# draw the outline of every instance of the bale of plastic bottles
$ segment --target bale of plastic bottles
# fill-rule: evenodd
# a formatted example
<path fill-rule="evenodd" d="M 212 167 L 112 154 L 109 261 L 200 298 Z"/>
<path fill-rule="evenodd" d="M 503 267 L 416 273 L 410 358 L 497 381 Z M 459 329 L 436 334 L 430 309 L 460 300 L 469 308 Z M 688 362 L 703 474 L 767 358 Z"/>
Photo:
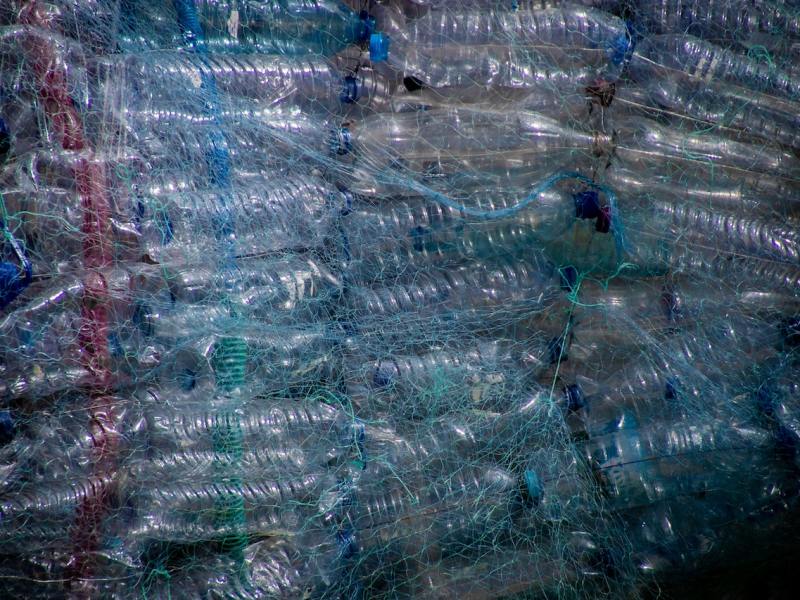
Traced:
<path fill-rule="evenodd" d="M 796 0 L 347 0 L 5 0 L 0 10 L 0 596 L 9 598 L 230 598 L 343 599 L 638 598 L 702 574 L 769 564 L 797 552 L 800 527 L 800 2 Z"/>

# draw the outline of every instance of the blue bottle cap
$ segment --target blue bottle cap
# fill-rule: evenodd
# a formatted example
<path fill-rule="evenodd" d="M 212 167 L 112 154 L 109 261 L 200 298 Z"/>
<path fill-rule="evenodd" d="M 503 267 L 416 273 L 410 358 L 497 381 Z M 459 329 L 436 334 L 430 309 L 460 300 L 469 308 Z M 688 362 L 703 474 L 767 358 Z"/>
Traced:
<path fill-rule="evenodd" d="M 372 35 L 376 27 L 376 19 L 367 12 L 362 10 L 359 15 L 359 19 L 360 19 L 355 42 L 360 44 L 369 42 Z"/>
<path fill-rule="evenodd" d="M 330 140 L 331 151 L 337 155 L 343 156 L 349 154 L 352 150 L 352 135 L 348 127 L 342 127 L 334 130 Z"/>
<path fill-rule="evenodd" d="M 385 387 L 391 384 L 394 380 L 395 371 L 396 371 L 394 364 L 390 361 L 380 361 L 378 365 L 375 368 L 373 375 L 373 385 L 376 387 Z"/>
<path fill-rule="evenodd" d="M 626 31 L 620 34 L 611 40 L 608 46 L 608 50 L 610 55 L 610 59 L 613 65 L 620 66 L 629 61 L 633 53 L 636 40 L 636 34 L 633 22 L 629 20 L 626 23 Z"/>
<path fill-rule="evenodd" d="M 578 273 L 574 266 L 568 266 L 559 270 L 561 278 L 561 289 L 567 291 L 574 291 L 576 285 L 577 283 Z"/>
<path fill-rule="evenodd" d="M 0 309 L 4 308 L 20 295 L 32 282 L 32 265 L 25 255 L 22 245 L 17 241 L 5 225 L 4 221 L 0 220 L 0 225 L 5 243 L 8 243 L 19 261 L 19 265 L 4 261 L 0 262 Z"/>
<path fill-rule="evenodd" d="M 575 384 L 565 387 L 565 398 L 568 412 L 576 412 L 586 406 L 584 395 L 579 385 Z"/>
<path fill-rule="evenodd" d="M 665 386 L 664 399 L 669 400 L 673 400 L 678 398 L 679 382 L 675 379 L 671 378 L 666 381 Z"/>
<path fill-rule="evenodd" d="M 9 410 L 0 411 L 0 446 L 3 446 L 7 444 L 13 439 L 15 431 L 15 423 L 12 415 Z"/>
<path fill-rule="evenodd" d="M 350 76 L 345 76 L 342 82 L 342 88 L 340 92 L 340 102 L 347 104 L 352 104 L 357 102 L 360 96 L 360 91 L 357 78 Z"/>
<path fill-rule="evenodd" d="M 553 365 L 568 360 L 567 348 L 565 342 L 566 341 L 563 335 L 552 338 L 548 343 L 548 352 L 550 364 Z"/>
<path fill-rule="evenodd" d="M 370 35 L 369 42 L 370 60 L 373 62 L 379 62 L 388 60 L 389 47 L 390 41 L 388 36 L 383 33 L 374 33 Z"/>
<path fill-rule="evenodd" d="M 592 219 L 597 218 L 600 214 L 600 201 L 598 192 L 592 188 L 575 194 L 573 197 L 575 205 L 575 217 L 582 219 Z"/>

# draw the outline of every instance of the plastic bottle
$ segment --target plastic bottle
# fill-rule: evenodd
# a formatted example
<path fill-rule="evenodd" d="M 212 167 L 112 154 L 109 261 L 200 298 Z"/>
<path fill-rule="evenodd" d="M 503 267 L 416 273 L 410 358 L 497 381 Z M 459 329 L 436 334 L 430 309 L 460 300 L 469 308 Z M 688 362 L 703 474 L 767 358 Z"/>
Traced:
<path fill-rule="evenodd" d="M 627 197 L 640 197 L 674 203 L 681 201 L 700 208 L 765 217 L 784 216 L 797 212 L 797 207 L 788 188 L 771 190 L 759 188 L 746 182 L 737 182 L 715 173 L 711 181 L 695 180 L 690 173 L 675 177 L 665 174 L 635 171 L 615 165 L 604 172 L 604 181 L 619 194 L 620 202 L 624 204 Z"/>
<path fill-rule="evenodd" d="M 13 398 L 24 397 L 35 399 L 88 382 L 90 375 L 79 341 L 85 318 L 81 308 L 88 295 L 86 273 L 79 271 L 34 285 L 5 313 L 0 325 L 0 337 L 4 351 L 5 366 L 15 375 L 9 375 L 1 387 L 3 393 Z M 131 375 L 130 364 L 122 343 L 126 331 L 135 314 L 134 293 L 155 293 L 162 285 L 149 267 L 134 265 L 127 269 L 114 269 L 104 273 L 103 284 L 109 292 L 106 305 L 110 323 L 103 340 L 110 346 L 110 360 L 115 367 L 116 385 L 126 381 Z"/>
<path fill-rule="evenodd" d="M 8 494 L 0 504 L 0 513 L 2 517 L 0 528 L 0 536 L 7 548 L 26 553 L 37 550 L 54 549 L 66 550 L 71 546 L 70 530 L 75 520 L 75 514 L 83 502 L 101 494 L 115 495 L 118 489 L 116 480 L 110 476 L 84 478 L 72 481 L 43 482 L 37 485 L 25 486 L 13 494 Z"/>
<path fill-rule="evenodd" d="M 488 544 L 502 530 L 511 526 L 510 519 L 519 502 L 516 480 L 508 472 L 496 467 L 465 467 L 456 472 L 432 481 L 407 481 L 405 487 L 391 482 L 378 482 L 360 481 L 353 491 L 355 498 L 352 508 L 344 522 L 347 529 L 352 531 L 357 547 L 356 553 L 368 561 L 370 553 L 393 542 L 415 554 L 433 543 L 443 546 L 450 544 L 463 547 L 465 539 L 475 541 L 482 535 Z"/>
<path fill-rule="evenodd" d="M 497 340 L 459 349 L 445 348 L 416 355 L 396 355 L 360 365 L 348 383 L 348 394 L 361 408 L 360 414 L 370 413 L 400 415 L 428 416 L 458 410 L 460 406 L 484 410 L 499 411 L 507 409 L 515 395 L 524 389 L 552 360 L 552 346 L 543 338 L 536 343 L 516 344 L 510 340 Z"/>
<path fill-rule="evenodd" d="M 731 140 L 720 135 L 706 134 L 700 136 L 666 127 L 648 119 L 632 116 L 628 116 L 616 126 L 616 142 L 614 146 L 614 154 L 624 166 L 630 169 L 633 165 L 646 164 L 657 165 L 662 172 L 672 164 L 681 164 L 700 180 L 711 164 L 726 174 L 738 177 L 751 172 L 782 178 L 796 185 L 800 172 L 800 162 L 795 155 L 776 146 L 750 144 Z"/>
<path fill-rule="evenodd" d="M 356 12 L 334 0 L 272 0 L 265 2 L 235 2 L 224 0 L 198 2 L 197 14 L 204 31 L 204 41 L 210 52 L 250 52 L 298 54 L 308 53 L 329 55 L 349 44 L 368 39 L 370 32 L 369 23 Z M 185 43 L 178 26 L 178 19 L 171 6 L 150 2 L 123 2 L 120 10 L 121 32 L 117 44 L 127 51 L 133 50 L 182 47 Z"/>
<path fill-rule="evenodd" d="M 635 54 L 642 59 L 707 82 L 723 82 L 744 87 L 754 91 L 766 93 L 790 100 L 798 100 L 800 96 L 800 78 L 791 73 L 758 61 L 749 57 L 688 35 L 679 35 L 668 34 L 648 37 L 638 45 Z"/>
<path fill-rule="evenodd" d="M 236 271 L 231 273 L 219 272 L 214 266 L 181 264 L 164 266 L 165 276 L 172 294 L 178 302 L 210 304 L 225 301 L 235 305 L 238 313 L 271 321 L 290 319 L 296 321 L 302 318 L 310 320 L 322 318 L 326 314 L 328 305 L 335 301 L 341 292 L 342 284 L 338 277 L 319 261 L 312 258 L 292 256 L 279 259 L 256 259 L 239 261 Z"/>
<path fill-rule="evenodd" d="M 727 40 L 744 43 L 772 46 L 781 38 L 800 38 L 800 15 L 780 1 L 751 2 L 752 0 L 662 0 L 655 2 L 636 3 L 635 12 L 637 19 L 646 29 L 655 33 L 684 33 L 708 39 Z"/>
<path fill-rule="evenodd" d="M 520 45 L 550 44 L 567 47 L 602 48 L 617 36 L 626 34 L 624 23 L 611 15 L 588 8 L 572 6 L 540 9 L 523 7 L 517 10 L 459 11 L 450 10 L 439 12 L 433 11 L 420 18 L 409 22 L 406 35 L 401 36 L 402 42 L 422 47 L 452 44 L 473 44 L 488 45 L 511 41 Z"/>
<path fill-rule="evenodd" d="M 334 537 L 314 532 L 300 536 L 272 537 L 248 544 L 242 551 L 242 561 L 228 554 L 216 553 L 206 548 L 198 549 L 197 560 L 187 562 L 170 577 L 154 575 L 140 586 L 142 590 L 157 597 L 168 597 L 186 600 L 204 593 L 242 598 L 262 595 L 267 597 L 282 598 L 301 597 L 305 594 L 314 594 L 316 598 L 327 593 L 336 577 L 339 560 L 339 548 Z M 157 567 L 160 561 L 156 558 L 153 567 Z"/>
<path fill-rule="evenodd" d="M 495 264 L 478 262 L 457 269 L 441 270 L 432 269 L 407 281 L 400 280 L 393 284 L 380 288 L 351 288 L 345 301 L 348 313 L 354 316 L 370 319 L 396 314 L 425 311 L 440 312 L 458 311 L 465 316 L 471 313 L 480 314 L 483 310 L 501 305 L 508 311 L 515 307 L 533 307 L 547 304 L 554 290 L 552 278 L 540 271 L 540 266 L 521 260 Z"/>
<path fill-rule="evenodd" d="M 150 169 L 177 168 L 176 162 L 191 162 L 198 168 L 205 166 L 209 132 L 215 128 L 223 130 L 226 146 L 231 156 L 232 169 L 235 174 L 258 172 L 271 173 L 278 169 L 298 171 L 298 166 L 316 158 L 328 156 L 329 148 L 328 131 L 330 127 L 326 121 L 291 106 L 254 106 L 250 103 L 233 101 L 221 107 L 217 116 L 208 115 L 202 106 L 189 105 L 182 108 L 153 104 L 140 110 L 125 106 L 115 119 L 124 129 L 125 141 L 147 157 Z M 97 126 L 104 134 L 113 127 L 107 122 Z M 264 146 L 270 146 L 281 152 L 263 153 Z"/>
<path fill-rule="evenodd" d="M 92 462 L 98 455 L 97 449 L 102 446 L 115 448 L 123 463 L 141 455 L 142 449 L 133 441 L 139 439 L 143 428 L 141 414 L 136 407 L 128 405 L 122 397 L 114 397 L 109 404 L 109 410 L 92 414 L 84 408 L 75 408 L 66 414 L 56 416 L 44 414 L 29 415 L 24 410 L 29 408 L 3 411 L 4 425 L 10 426 L 11 434 L 2 448 L 0 462 L 2 466 L 2 480 L 0 484 L 4 494 L 18 494 L 20 489 L 45 483 L 66 482 L 91 475 Z"/>
<path fill-rule="evenodd" d="M 215 191 L 187 192 L 154 198 L 142 198 L 137 207 L 138 228 L 141 233 L 143 250 L 153 259 L 165 262 L 185 262 L 197 264 L 209 256 L 220 255 L 221 238 L 229 239 L 235 256 L 261 255 L 270 252 L 319 248 L 333 231 L 335 221 L 347 202 L 346 197 L 321 179 L 307 176 L 290 176 L 276 181 L 257 180 L 233 190 L 224 196 Z"/>
<path fill-rule="evenodd" d="M 781 223 L 746 217 L 742 218 L 735 214 L 706 210 L 685 204 L 658 202 L 650 203 L 656 218 L 649 224 L 658 227 L 659 222 L 673 226 L 680 230 L 689 229 L 709 247 L 717 247 L 725 251 L 736 251 L 797 264 L 800 259 L 800 243 L 795 230 Z"/>
<path fill-rule="evenodd" d="M 253 54 L 238 54 L 234 55 L 210 54 L 202 58 L 176 51 L 154 51 L 140 54 L 131 54 L 99 59 L 95 67 L 100 88 L 96 94 L 97 98 L 112 99 L 121 105 L 145 106 L 150 103 L 173 100 L 177 96 L 195 94 L 201 97 L 209 93 L 202 88 L 202 77 L 213 77 L 217 87 L 223 94 L 279 105 L 299 106 L 306 110 L 328 112 L 338 112 L 352 105 L 364 108 L 378 109 L 385 104 L 391 91 L 391 82 L 367 68 L 359 69 L 356 75 L 342 73 L 322 58 Z"/>
<path fill-rule="evenodd" d="M 349 187 L 358 192 L 363 184 L 409 188 L 404 179 L 410 176 L 424 177 L 433 184 L 485 185 L 486 176 L 524 171 L 532 179 L 541 178 L 560 170 L 579 171 L 593 162 L 593 153 L 602 151 L 610 142 L 610 137 L 569 128 L 555 120 L 533 112 L 481 110 L 460 107 L 421 112 L 374 116 L 338 132 L 335 146 L 337 155 L 344 157 L 353 152 L 358 169 L 355 173 L 358 183 Z M 391 165 L 397 173 L 383 171 Z"/>
<path fill-rule="evenodd" d="M 316 431 L 318 435 L 328 431 L 338 435 L 337 425 L 343 417 L 335 407 L 311 400 L 307 402 L 290 400 L 254 403 L 232 410 L 216 412 L 208 406 L 209 389 L 190 392 L 189 398 L 181 401 L 180 406 L 169 407 L 164 403 L 174 395 L 154 388 L 148 391 L 151 401 L 158 403 L 147 412 L 149 444 L 155 450 L 163 452 L 175 452 L 183 449 L 197 451 L 209 451 L 213 449 L 215 436 L 224 435 L 229 431 L 237 432 L 245 446 L 259 447 L 263 443 L 275 444 L 275 448 L 280 448 L 282 443 L 296 443 L 300 449 L 312 448 L 324 439 L 310 435 Z"/>
<path fill-rule="evenodd" d="M 414 45 L 405 51 L 401 62 L 393 61 L 395 67 L 426 88 L 451 92 L 455 89 L 462 90 L 464 94 L 470 93 L 473 99 L 480 99 L 486 88 L 505 91 L 512 90 L 540 90 L 544 93 L 557 93 L 563 90 L 574 90 L 586 85 L 596 79 L 600 70 L 588 56 L 584 62 L 589 64 L 571 64 L 562 56 L 559 63 L 553 64 L 540 52 L 524 47 L 500 45 L 452 45 L 422 49 Z M 557 51 L 547 49 L 551 55 Z"/>
<path fill-rule="evenodd" d="M 364 197 L 354 197 L 351 210 L 342 218 L 343 235 L 349 240 L 360 240 L 349 245 L 348 271 L 361 277 L 399 273 L 413 266 L 456 264 L 465 258 L 487 258 L 519 252 L 529 253 L 539 244 L 562 236 L 575 221 L 575 203 L 572 195 L 561 189 L 552 188 L 539 195 L 529 207 L 503 220 L 487 222 L 466 215 L 453 208 L 421 198 L 397 198 L 390 202 L 374 201 Z M 502 190 L 479 188 L 457 199 L 466 206 L 489 211 L 512 208 L 530 193 L 530 188 L 522 187 L 521 183 Z"/>
<path fill-rule="evenodd" d="M 214 373 L 215 358 L 228 339 L 236 338 L 238 347 L 237 368 L 243 370 L 247 380 L 256 382 L 262 391 L 287 393 L 319 384 L 332 378 L 335 364 L 334 346 L 335 338 L 325 327 L 270 325 L 239 317 L 232 317 L 227 309 L 210 310 L 205 307 L 179 307 L 174 310 L 152 307 L 144 311 L 140 323 L 145 342 L 139 346 L 141 355 L 137 357 L 143 377 L 150 373 L 157 373 L 163 378 L 177 382 L 180 387 L 189 390 L 216 377 Z"/>
<path fill-rule="evenodd" d="M 738 82 L 708 81 L 666 68 L 635 53 L 630 65 L 630 72 L 648 91 L 654 100 L 670 109 L 707 122 L 716 123 L 723 127 L 737 129 L 766 140 L 796 147 L 800 146 L 798 135 L 798 104 L 787 99 L 741 87 Z"/>
<path fill-rule="evenodd" d="M 692 424 L 685 431 L 668 427 L 654 433 L 641 429 L 610 434 L 585 443 L 587 457 L 600 478 L 604 493 L 617 510 L 650 504 L 669 498 L 728 488 L 736 489 L 741 483 L 740 474 L 742 469 L 757 469 L 766 467 L 765 457 L 757 452 L 770 440 L 764 431 L 755 430 L 743 432 L 729 440 L 720 440 L 714 429 L 703 431 L 703 424 Z"/>
<path fill-rule="evenodd" d="M 240 484 L 225 481 L 218 475 L 208 479 L 190 478 L 186 481 L 168 482 L 132 490 L 131 501 L 137 513 L 136 523 L 129 534 L 140 543 L 147 539 L 181 543 L 201 542 L 249 532 L 275 535 L 296 533 L 303 524 L 303 516 L 312 516 L 313 507 L 322 491 L 333 485 L 331 479 L 320 473 L 307 472 L 302 475 L 291 478 L 284 476 L 277 481 L 267 476 L 244 473 Z M 244 523 L 227 523 L 229 513 L 241 509 Z M 239 506 L 227 506 L 230 501 Z"/>

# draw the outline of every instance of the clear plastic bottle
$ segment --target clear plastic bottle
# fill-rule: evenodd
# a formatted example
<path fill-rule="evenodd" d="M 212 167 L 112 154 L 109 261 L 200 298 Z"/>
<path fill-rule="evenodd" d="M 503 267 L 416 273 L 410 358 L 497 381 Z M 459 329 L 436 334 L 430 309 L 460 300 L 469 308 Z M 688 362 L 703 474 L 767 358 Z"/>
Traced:
<path fill-rule="evenodd" d="M 190 449 L 197 452 L 213 450 L 216 438 L 235 434 L 244 446 L 259 447 L 264 444 L 282 448 L 285 443 L 304 450 L 309 450 L 319 446 L 327 454 L 335 448 L 329 444 L 338 439 L 343 416 L 336 408 L 321 402 L 294 400 L 250 402 L 233 410 L 215 411 L 209 406 L 209 389 L 198 389 L 174 406 L 170 406 L 166 403 L 179 395 L 156 389 L 148 390 L 149 401 L 157 404 L 148 409 L 146 416 L 149 446 L 156 452 L 170 453 Z M 325 433 L 331 434 L 331 439 L 325 440 Z"/>
<path fill-rule="evenodd" d="M 800 38 L 800 15 L 782 2 L 743 0 L 657 0 L 637 3 L 635 9 L 636 18 L 646 29 L 655 33 L 685 33 L 708 39 L 734 41 L 746 44 L 756 44 L 774 46 L 778 38 Z M 773 44 L 768 43 L 769 38 L 773 38 Z"/>
<path fill-rule="evenodd" d="M 706 82 L 723 82 L 741 86 L 757 92 L 761 92 L 796 101 L 800 98 L 800 79 L 797 75 L 747 56 L 689 35 L 666 34 L 648 37 L 638 45 L 635 54 L 643 59 Z"/>
<path fill-rule="evenodd" d="M 420 112 L 374 116 L 339 131 L 336 149 L 338 155 L 345 157 L 352 152 L 357 166 L 355 174 L 357 182 L 350 188 L 357 192 L 362 184 L 402 187 L 408 185 L 404 177 L 424 177 L 434 184 L 484 185 L 488 176 L 523 171 L 532 179 L 544 177 L 558 171 L 582 171 L 594 161 L 594 153 L 609 147 L 610 136 L 573 129 L 556 120 L 533 112 L 484 110 L 460 107 Z"/>
<path fill-rule="evenodd" d="M 204 32 L 204 42 L 210 52 L 247 52 L 298 54 L 310 53 L 328 55 L 333 54 L 348 44 L 358 42 L 369 36 L 369 25 L 357 12 L 334 0 L 270 0 L 263 2 L 220 0 L 204 0 L 197 5 L 197 15 Z M 164 48 L 180 48 L 186 43 L 178 27 L 178 18 L 171 6 L 158 2 L 131 2 L 127 0 L 120 3 L 120 33 L 116 44 L 125 51 Z"/>
<path fill-rule="evenodd" d="M 744 430 L 734 431 L 722 424 L 684 424 L 685 429 L 674 424 L 654 430 L 642 429 L 612 433 L 590 440 L 584 444 L 587 459 L 599 477 L 603 492 L 617 510 L 652 504 L 666 499 L 729 488 L 735 489 L 741 484 L 740 473 L 743 469 L 756 469 L 765 467 L 765 457 L 757 452 L 771 441 L 764 430 Z"/>
<path fill-rule="evenodd" d="M 360 365 L 348 379 L 348 394 L 362 409 L 359 414 L 370 413 L 398 415 L 431 416 L 443 411 L 455 411 L 461 406 L 483 410 L 502 411 L 508 408 L 512 400 L 532 382 L 551 361 L 553 349 L 545 338 L 533 343 L 516 343 L 512 340 L 494 340 L 472 347 L 446 348 L 415 355 L 396 355 Z"/>
<path fill-rule="evenodd" d="M 377 288 L 351 288 L 345 299 L 347 312 L 353 317 L 372 319 L 403 313 L 434 312 L 457 312 L 461 315 L 480 314 L 493 307 L 504 306 L 505 318 L 510 318 L 512 308 L 542 306 L 548 303 L 557 289 L 555 278 L 541 271 L 541 266 L 522 260 L 514 260 L 495 264 L 478 262 L 455 269 L 431 269 L 405 281 L 401 278 L 395 284 Z"/>
<path fill-rule="evenodd" d="M 0 324 L 0 337 L 4 351 L 5 366 L 11 373 L 0 387 L 5 394 L 13 398 L 26 397 L 32 400 L 86 383 L 91 375 L 81 343 L 81 335 L 85 335 L 86 314 L 81 310 L 85 300 L 91 298 L 90 286 L 96 283 L 101 275 L 97 271 L 88 276 L 83 270 L 32 285 L 5 314 Z M 108 295 L 103 305 L 107 312 L 109 322 L 102 339 L 109 349 L 110 364 L 114 366 L 114 380 L 107 385 L 123 385 L 131 375 L 131 364 L 123 343 L 128 328 L 135 316 L 134 294 L 156 293 L 163 285 L 150 267 L 130 265 L 128 269 L 118 268 L 103 273 L 101 282 Z"/>
<path fill-rule="evenodd" d="M 672 164 L 685 164 L 685 168 L 697 174 L 697 178 L 702 180 L 702 174 L 712 166 L 731 176 L 741 176 L 748 173 L 757 173 L 784 179 L 796 185 L 800 174 L 800 161 L 794 154 L 775 145 L 753 144 L 732 140 L 721 135 L 705 134 L 701 136 L 661 125 L 649 119 L 633 116 L 629 116 L 616 124 L 614 152 L 624 167 L 631 168 L 635 165 L 657 165 L 662 172 Z"/>
<path fill-rule="evenodd" d="M 243 475 L 240 481 L 227 481 L 224 474 L 220 472 L 205 480 L 198 477 L 187 477 L 186 481 L 166 482 L 132 490 L 130 501 L 138 515 L 130 533 L 131 537 L 141 543 L 145 540 L 160 540 L 175 543 L 192 543 L 251 533 L 289 534 L 298 532 L 304 520 L 313 514 L 313 508 L 322 492 L 334 485 L 332 479 L 320 473 L 309 472 L 293 477 L 284 476 L 278 479 L 248 473 Z M 241 511 L 244 522 L 228 522 L 233 512 Z"/>
<path fill-rule="evenodd" d="M 474 543 L 482 537 L 487 543 L 503 530 L 511 527 L 511 517 L 520 504 L 516 479 L 500 467 L 465 467 L 455 472 L 432 480 L 408 480 L 406 487 L 388 482 L 372 482 L 362 479 L 354 488 L 355 502 L 344 520 L 345 528 L 352 530 L 358 554 L 369 560 L 370 552 L 395 543 L 415 554 L 433 543 L 442 546 L 450 544 L 463 547 L 466 540 L 472 539 Z"/>
<path fill-rule="evenodd" d="M 346 197 L 329 184 L 318 178 L 305 176 L 290 176 L 276 181 L 258 180 L 224 193 L 211 190 L 173 194 L 155 198 L 142 198 L 139 202 L 137 219 L 144 252 L 155 260 L 168 263 L 183 262 L 198 264 L 210 256 L 221 255 L 221 240 L 229 241 L 235 256 L 250 256 L 285 250 L 303 250 L 321 247 L 326 237 L 333 233 L 336 219 L 347 203 Z"/>
<path fill-rule="evenodd" d="M 241 317 L 233 317 L 227 308 L 194 307 L 190 305 L 171 308 L 151 306 L 141 317 L 139 326 L 144 337 L 137 347 L 140 354 L 137 358 L 142 377 L 156 373 L 186 390 L 217 379 L 214 368 L 220 352 L 228 340 L 235 339 L 238 348 L 237 369 L 242 369 L 247 380 L 255 382 L 262 392 L 287 393 L 309 388 L 331 379 L 336 363 L 334 351 L 336 337 L 326 327 L 318 325 L 293 326 L 267 324 Z"/>
<path fill-rule="evenodd" d="M 390 202 L 358 196 L 353 199 L 352 207 L 342 219 L 343 234 L 347 240 L 360 240 L 349 245 L 348 272 L 366 278 L 371 273 L 389 275 L 402 272 L 412 266 L 456 264 L 466 258 L 487 258 L 520 252 L 529 253 L 541 243 L 555 239 L 564 234 L 576 220 L 574 198 L 565 190 L 553 188 L 540 194 L 529 207 L 505 219 L 489 222 L 474 218 L 453 208 L 418 197 L 396 198 Z M 458 197 L 458 201 L 474 209 L 490 211 L 508 209 L 524 200 L 531 191 L 520 183 L 501 190 L 482 187 Z"/>
<path fill-rule="evenodd" d="M 311 320 L 323 318 L 342 291 L 342 282 L 319 260 L 297 256 L 284 258 L 239 260 L 235 272 L 220 272 L 216 267 L 200 264 L 180 264 L 163 266 L 170 291 L 177 302 L 213 304 L 225 301 L 235 306 L 237 313 L 273 322 L 306 319 Z"/>
<path fill-rule="evenodd" d="M 94 67 L 99 88 L 95 94 L 105 102 L 112 100 L 118 107 L 132 104 L 138 108 L 155 102 L 167 102 L 193 94 L 203 98 L 210 93 L 203 88 L 203 77 L 212 77 L 219 92 L 229 95 L 279 105 L 299 106 L 306 110 L 337 113 L 351 105 L 363 108 L 378 109 L 387 102 L 393 86 L 391 81 L 368 68 L 359 69 L 357 74 L 342 73 L 329 62 L 319 57 L 292 57 L 262 54 L 212 54 L 200 57 L 191 53 L 161 50 L 144 53 L 113 56 L 99 59 Z"/>
<path fill-rule="evenodd" d="M 800 125 L 797 115 L 800 111 L 797 102 L 740 86 L 740 82 L 709 81 L 664 67 L 636 53 L 630 64 L 630 72 L 647 90 L 654 100 L 670 109 L 707 122 L 716 123 L 725 128 L 733 128 L 762 139 L 796 147 L 800 146 L 797 132 Z"/>

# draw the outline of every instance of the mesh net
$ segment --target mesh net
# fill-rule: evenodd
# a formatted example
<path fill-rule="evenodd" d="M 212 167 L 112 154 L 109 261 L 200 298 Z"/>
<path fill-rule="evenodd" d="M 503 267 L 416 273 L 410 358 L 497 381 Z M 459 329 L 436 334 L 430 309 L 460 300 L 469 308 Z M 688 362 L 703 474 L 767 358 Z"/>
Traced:
<path fill-rule="evenodd" d="M 586 0 L 582 2 L 249 0 L 6 0 L 0 8 L 0 552 L 0 591 L 8 598 L 639 598 L 685 577 L 781 556 L 796 546 L 800 420 L 796 353 L 800 280 L 800 4 L 793 0 Z"/>

